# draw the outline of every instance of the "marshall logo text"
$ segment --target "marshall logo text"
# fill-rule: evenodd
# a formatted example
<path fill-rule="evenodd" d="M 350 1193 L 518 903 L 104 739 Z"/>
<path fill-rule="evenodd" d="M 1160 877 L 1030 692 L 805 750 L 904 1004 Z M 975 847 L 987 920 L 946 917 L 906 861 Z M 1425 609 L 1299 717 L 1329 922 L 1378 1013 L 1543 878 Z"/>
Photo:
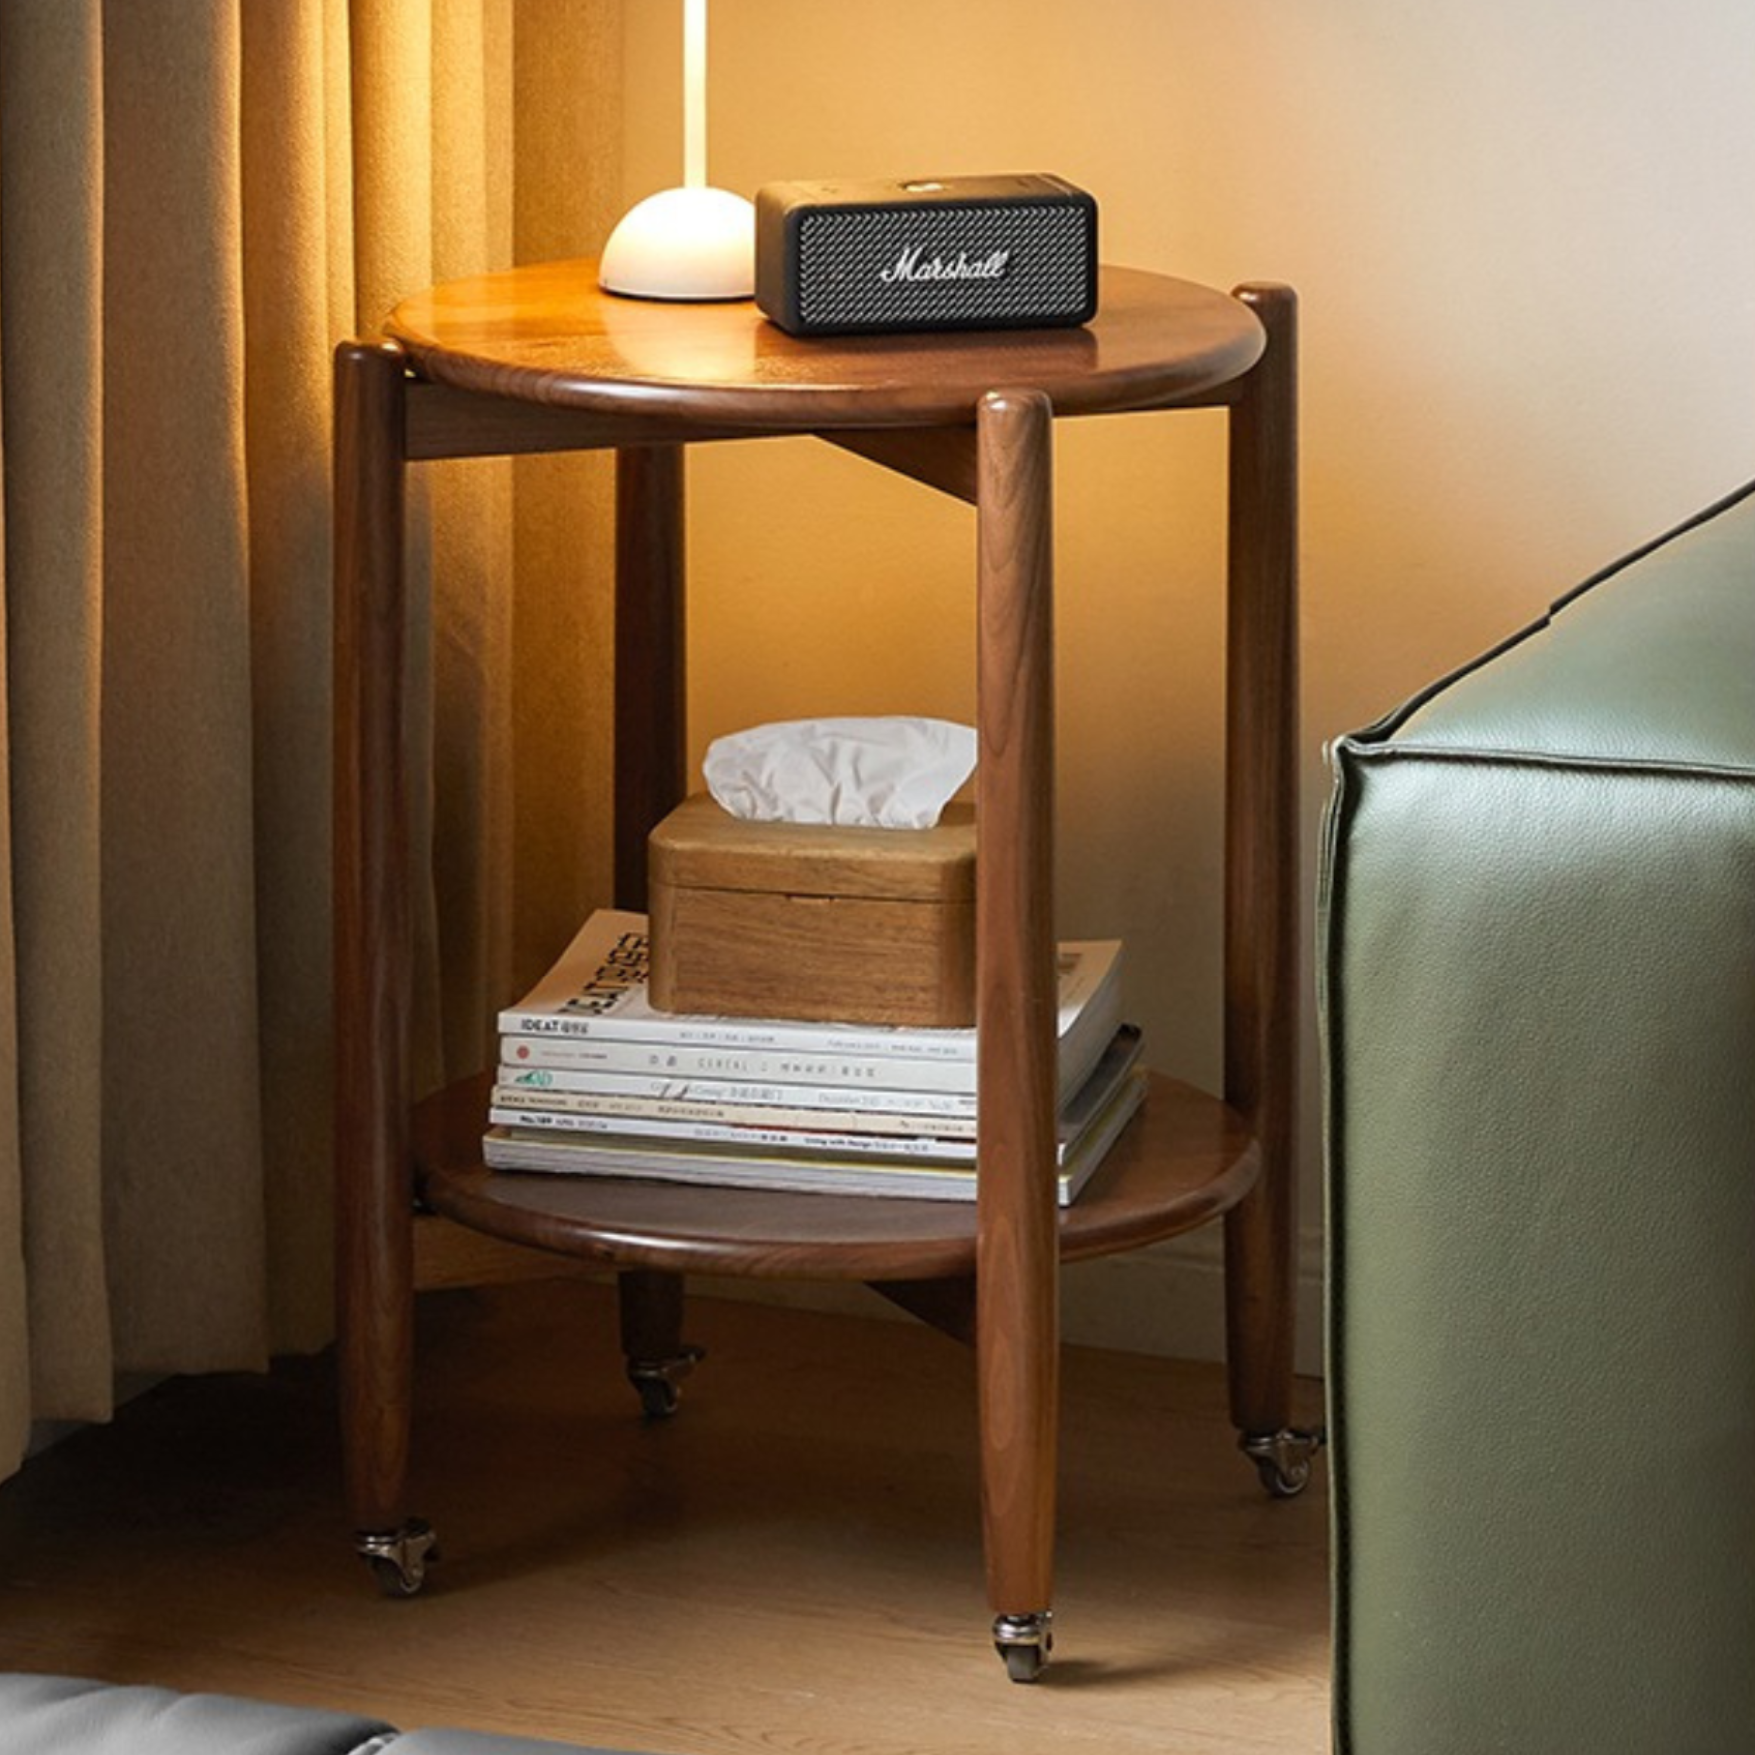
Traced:
<path fill-rule="evenodd" d="M 970 257 L 965 250 L 948 260 L 937 253 L 926 259 L 922 245 L 904 247 L 893 266 L 880 270 L 878 277 L 885 284 L 954 281 L 994 281 L 1003 278 L 1009 269 L 1012 251 L 1004 249 L 995 250 L 984 256 Z"/>

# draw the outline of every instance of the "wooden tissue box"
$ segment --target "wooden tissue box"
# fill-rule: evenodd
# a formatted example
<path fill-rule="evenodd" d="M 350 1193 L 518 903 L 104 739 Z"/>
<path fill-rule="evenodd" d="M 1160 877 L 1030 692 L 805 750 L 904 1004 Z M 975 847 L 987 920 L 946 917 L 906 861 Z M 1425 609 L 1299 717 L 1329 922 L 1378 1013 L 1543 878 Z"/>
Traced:
<path fill-rule="evenodd" d="M 974 822 L 972 806 L 952 803 L 933 829 L 911 830 L 743 821 L 705 794 L 689 798 L 652 831 L 648 847 L 652 1003 L 665 1011 L 933 1027 L 965 1027 L 974 1024 Z"/>

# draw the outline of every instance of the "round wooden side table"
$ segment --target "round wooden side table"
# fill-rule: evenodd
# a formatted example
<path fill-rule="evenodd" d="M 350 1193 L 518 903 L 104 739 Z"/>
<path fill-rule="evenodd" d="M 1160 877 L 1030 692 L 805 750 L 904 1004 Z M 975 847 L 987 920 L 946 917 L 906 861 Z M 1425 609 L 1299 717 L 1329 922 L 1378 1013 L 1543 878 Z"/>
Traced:
<path fill-rule="evenodd" d="M 1104 269 L 1099 316 L 1084 329 L 817 339 L 788 337 L 746 302 L 677 306 L 602 294 L 593 262 L 529 266 L 437 286 L 397 305 L 381 343 L 346 343 L 336 352 L 336 817 L 338 1274 L 344 1449 L 357 1542 L 388 1592 L 420 1589 L 432 1535 L 404 1504 L 411 1398 L 414 1201 L 506 1241 L 589 1259 L 619 1272 L 624 1352 L 648 1412 L 668 1412 L 693 1353 L 681 1341 L 686 1272 L 861 1281 L 976 1348 L 987 1572 L 995 1641 L 1013 1679 L 1034 1679 L 1050 1650 L 1058 1381 L 1058 1263 L 1147 1245 L 1224 1216 L 1232 1417 L 1270 1492 L 1300 1491 L 1319 1437 L 1291 1425 L 1298 962 L 1295 298 L 1283 286 L 1244 286 L 1233 295 L 1136 270 Z M 644 905 L 646 833 L 684 795 L 682 481 L 688 444 L 811 433 L 973 505 L 977 522 L 977 941 L 978 1199 L 969 1205 L 488 1172 L 481 1160 L 486 1078 L 411 1104 L 407 1052 L 412 973 L 404 755 L 404 486 L 409 463 L 473 456 L 609 448 L 617 453 L 615 900 Z M 1147 1102 L 1075 1203 L 1055 1200 L 1051 436 L 1055 419 L 1198 407 L 1229 410 L 1224 1091 L 1213 1095 L 1153 1074 Z"/>

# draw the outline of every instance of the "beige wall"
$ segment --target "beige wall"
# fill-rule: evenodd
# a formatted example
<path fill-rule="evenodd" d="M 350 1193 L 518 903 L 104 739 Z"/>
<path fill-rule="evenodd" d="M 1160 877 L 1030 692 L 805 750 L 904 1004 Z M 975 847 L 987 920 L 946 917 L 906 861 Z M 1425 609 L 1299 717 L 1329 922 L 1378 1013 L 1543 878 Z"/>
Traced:
<path fill-rule="evenodd" d="M 1279 0 L 1199 6 L 1156 0 L 883 0 L 718 0 L 713 9 L 711 177 L 745 193 L 774 178 L 1051 169 L 1099 198 L 1105 258 L 1224 286 L 1267 277 L 1297 286 L 1303 306 L 1306 811 L 1311 848 L 1326 787 L 1320 747 L 1512 628 L 1595 565 L 1755 473 L 1754 11 L 1742 0 L 1693 0 L 1669 9 L 1621 0 Z M 1216 785 L 1221 417 L 1188 415 L 1067 424 L 1059 434 L 1062 931 L 1127 939 L 1133 1003 L 1157 1066 L 1207 1083 L 1216 1079 Z M 972 713 L 969 513 L 807 440 L 699 452 L 691 466 L 693 742 L 764 719 L 821 711 Z M 1210 1237 L 1142 1258 L 1077 1271 L 1068 1290 L 1071 1331 L 1171 1351 L 1209 1351 L 1215 1340 Z M 625 47 L 629 197 L 678 179 L 678 15 L 670 0 L 630 6 Z M 1305 1135 L 1307 1297 L 1315 1291 L 1318 1110 L 1313 1075 Z"/>

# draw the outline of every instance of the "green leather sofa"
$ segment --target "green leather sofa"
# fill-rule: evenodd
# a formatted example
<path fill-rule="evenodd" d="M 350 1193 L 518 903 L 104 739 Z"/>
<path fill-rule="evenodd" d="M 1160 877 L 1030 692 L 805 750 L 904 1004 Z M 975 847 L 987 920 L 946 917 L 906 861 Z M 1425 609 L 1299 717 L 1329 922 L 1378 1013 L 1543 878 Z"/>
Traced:
<path fill-rule="evenodd" d="M 1536 624 L 1337 747 L 1318 904 L 1329 1189 L 1329 1368 L 1333 1449 L 1336 1755 L 1750 1755 L 1755 1749 L 1755 487 L 1750 487 L 1579 587 Z"/>

